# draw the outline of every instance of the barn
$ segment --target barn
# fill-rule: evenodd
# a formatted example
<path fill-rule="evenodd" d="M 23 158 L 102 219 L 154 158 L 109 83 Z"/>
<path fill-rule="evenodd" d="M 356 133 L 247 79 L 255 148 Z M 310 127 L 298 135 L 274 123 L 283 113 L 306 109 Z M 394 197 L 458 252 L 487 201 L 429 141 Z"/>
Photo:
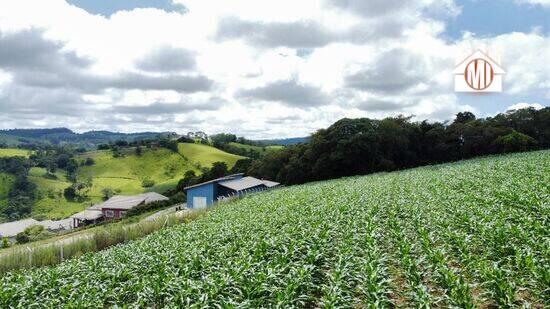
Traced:
<path fill-rule="evenodd" d="M 73 226 L 77 227 L 88 224 L 94 224 L 103 220 L 119 219 L 125 216 L 128 211 L 138 206 L 154 202 L 170 200 L 168 198 L 160 194 L 153 192 L 149 192 L 133 196 L 129 196 L 117 195 L 112 197 L 108 200 L 101 204 L 95 205 L 70 217 L 74 220 Z"/>
<path fill-rule="evenodd" d="M 227 176 L 191 186 L 184 188 L 187 196 L 187 208 L 198 209 L 205 208 L 222 199 L 234 196 L 237 196 L 248 193 L 262 191 L 279 186 L 279 183 L 271 181 L 258 179 L 250 176 L 244 177 L 242 173 Z"/>

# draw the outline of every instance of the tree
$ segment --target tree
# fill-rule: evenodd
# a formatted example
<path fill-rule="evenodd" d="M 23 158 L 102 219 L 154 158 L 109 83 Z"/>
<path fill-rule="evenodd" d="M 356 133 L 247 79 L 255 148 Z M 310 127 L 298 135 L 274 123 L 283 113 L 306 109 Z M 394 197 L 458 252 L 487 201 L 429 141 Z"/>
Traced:
<path fill-rule="evenodd" d="M 178 182 L 177 189 L 178 191 L 182 191 L 185 187 L 193 185 L 197 183 L 198 183 L 198 178 L 193 170 L 189 170 L 187 171 L 186 171 L 183 178 Z"/>
<path fill-rule="evenodd" d="M 73 200 L 77 197 L 77 193 L 74 187 L 72 185 L 64 189 L 63 193 L 64 197 L 68 200 Z"/>
<path fill-rule="evenodd" d="M 226 163 L 224 162 L 214 162 L 212 166 L 209 170 L 203 177 L 206 177 L 207 180 L 215 179 L 221 177 L 222 177 L 228 174 L 228 167 Z"/>
<path fill-rule="evenodd" d="M 246 173 L 250 167 L 253 161 L 254 160 L 250 159 L 246 158 L 248 159 L 241 159 L 237 161 L 230 171 L 231 174 L 240 173 Z"/>
<path fill-rule="evenodd" d="M 101 191 L 103 200 L 107 200 L 113 196 L 114 195 L 114 191 L 110 188 L 103 188 Z"/>
<path fill-rule="evenodd" d="M 94 162 L 93 158 L 89 157 L 85 159 L 84 164 L 84 165 L 89 166 L 91 166 L 95 164 L 95 160 Z"/>
<path fill-rule="evenodd" d="M 135 154 L 138 156 L 141 156 L 142 154 L 142 150 L 141 146 L 137 145 L 139 146 L 136 146 L 135 150 Z"/>
<path fill-rule="evenodd" d="M 502 136 L 498 137 L 495 141 L 495 143 L 499 148 L 502 152 L 508 152 L 525 151 L 529 149 L 529 148 L 537 143 L 533 138 L 525 134 L 520 133 L 514 130 L 513 129 L 512 133 Z"/>
<path fill-rule="evenodd" d="M 475 120 L 476 118 L 474 114 L 468 111 L 464 112 L 461 112 L 457 114 L 455 119 L 454 122 L 455 123 L 466 123 L 470 121 Z"/>

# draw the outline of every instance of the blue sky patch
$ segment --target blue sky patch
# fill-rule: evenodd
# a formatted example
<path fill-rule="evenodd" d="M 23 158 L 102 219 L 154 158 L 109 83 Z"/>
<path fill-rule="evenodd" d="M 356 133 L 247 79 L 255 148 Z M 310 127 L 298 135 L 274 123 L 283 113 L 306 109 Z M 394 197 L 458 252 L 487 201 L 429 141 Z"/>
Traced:
<path fill-rule="evenodd" d="M 98 14 L 106 16 L 110 16 L 118 11 L 125 10 L 131 10 L 137 8 L 155 8 L 164 10 L 168 12 L 185 12 L 185 8 L 183 5 L 173 4 L 171 0 L 66 0 L 71 4 L 81 8 L 92 14 Z"/>
<path fill-rule="evenodd" d="M 464 31 L 474 32 L 478 37 L 488 37 L 513 32 L 522 32 L 526 33 L 530 32 L 538 26 L 543 33 L 547 33 L 550 29 L 550 11 L 539 5 L 527 4 L 520 4 L 513 0 L 458 0 L 457 4 L 462 7 L 462 13 L 455 18 L 447 21 L 447 27 L 445 35 L 454 40 L 461 38 Z"/>

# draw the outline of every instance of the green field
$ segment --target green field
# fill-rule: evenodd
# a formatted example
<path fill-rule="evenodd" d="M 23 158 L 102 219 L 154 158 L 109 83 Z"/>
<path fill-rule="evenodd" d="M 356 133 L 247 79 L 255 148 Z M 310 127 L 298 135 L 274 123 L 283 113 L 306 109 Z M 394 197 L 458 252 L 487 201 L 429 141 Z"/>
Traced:
<path fill-rule="evenodd" d="M 193 170 L 200 175 L 199 166 L 208 167 L 215 161 L 222 161 L 227 163 L 230 169 L 240 157 L 226 153 L 210 146 L 190 144 L 179 144 L 180 154 L 164 148 L 152 149 L 143 148 L 141 156 L 135 155 L 135 148 L 124 149 L 122 157 L 114 158 L 111 150 L 107 150 L 88 152 L 78 156 L 76 160 L 81 162 L 88 158 L 93 158 L 95 165 L 78 167 L 77 180 L 83 182 L 91 178 L 92 182 L 92 187 L 83 201 L 67 201 L 63 195 L 63 190 L 72 184 L 66 180 L 65 172 L 60 170 L 56 172 L 57 179 L 50 179 L 43 177 L 46 173 L 45 169 L 39 168 L 31 168 L 28 178 L 37 185 L 39 197 L 33 208 L 32 217 L 54 219 L 65 218 L 94 204 L 101 201 L 103 189 L 108 188 L 120 194 L 137 194 L 147 191 L 163 192 L 176 186 L 187 170 Z M 146 188 L 142 187 L 142 182 L 146 177 L 154 182 L 154 186 Z"/>
<path fill-rule="evenodd" d="M 29 156 L 29 152 L 28 150 L 12 148 L 0 148 L 0 157 L 11 157 L 18 156 L 27 157 Z"/>
<path fill-rule="evenodd" d="M 245 157 L 227 153 L 216 148 L 209 146 L 200 144 L 180 143 L 178 146 L 179 153 L 190 161 L 195 164 L 197 163 L 204 167 L 209 167 L 215 162 L 219 161 L 226 162 L 229 168 L 233 167 L 234 164 L 239 160 Z"/>
<path fill-rule="evenodd" d="M 283 147 L 285 146 L 277 145 L 271 145 L 262 147 L 245 144 L 238 143 L 234 142 L 231 142 L 228 144 L 245 150 L 252 150 L 257 152 L 261 154 L 263 154 L 269 151 L 278 150 L 285 148 Z"/>
<path fill-rule="evenodd" d="M 0 307 L 224 307 L 249 307 L 362 308 L 369 307 L 440 308 L 549 307 L 548 295 L 550 255 L 550 239 L 548 223 L 550 219 L 550 151 L 535 152 L 485 158 L 395 172 L 319 182 L 250 195 L 239 200 L 218 206 L 208 214 L 191 223 L 165 229 L 139 240 L 94 254 L 88 254 L 57 266 L 12 273 L 1 278 Z"/>
<path fill-rule="evenodd" d="M 47 171 L 43 168 L 34 167 L 30 169 L 28 179 L 36 185 L 37 199 L 32 209 L 32 217 L 42 219 L 60 219 L 65 218 L 88 207 L 101 200 L 100 196 L 91 196 L 83 201 L 68 201 L 63 195 L 63 190 L 72 184 L 66 178 L 64 171 L 59 170 L 55 173 L 56 179 L 50 179 L 45 177 Z"/>

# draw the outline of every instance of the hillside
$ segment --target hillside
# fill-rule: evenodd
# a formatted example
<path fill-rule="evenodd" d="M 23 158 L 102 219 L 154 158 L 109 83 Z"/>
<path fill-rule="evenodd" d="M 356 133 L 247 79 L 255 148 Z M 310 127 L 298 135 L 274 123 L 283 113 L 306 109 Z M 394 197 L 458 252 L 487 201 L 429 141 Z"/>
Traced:
<path fill-rule="evenodd" d="M 29 155 L 29 151 L 24 149 L 8 148 L 0 148 L 0 157 L 10 157 L 17 156 L 28 157 Z"/>
<path fill-rule="evenodd" d="M 159 136 L 168 137 L 174 137 L 177 135 L 172 132 L 148 132 L 126 133 L 103 131 L 92 131 L 81 133 L 76 133 L 69 129 L 65 128 L 52 128 L 48 129 L 20 129 L 0 130 L 0 143 L 4 143 L 11 146 L 22 144 L 71 144 L 89 148 L 94 147 L 99 144 L 113 142 L 119 140 L 123 140 L 128 142 L 140 140 L 158 138 Z"/>
<path fill-rule="evenodd" d="M 284 148 L 284 146 L 280 145 L 276 145 L 262 146 L 264 147 L 245 144 L 234 142 L 230 142 L 229 145 L 243 149 L 248 151 L 252 150 L 257 152 L 261 154 L 263 154 L 269 151 L 279 150 Z"/>
<path fill-rule="evenodd" d="M 207 145 L 199 144 L 183 143 L 178 144 L 178 150 L 180 154 L 194 163 L 196 167 L 202 166 L 203 167 L 209 167 L 215 162 L 219 161 L 226 162 L 229 169 L 239 160 L 244 158 L 244 157 L 228 153 Z"/>
<path fill-rule="evenodd" d="M 102 200 L 102 189 L 109 189 L 118 194 L 137 194 L 146 191 L 153 191 L 161 193 L 176 186 L 187 170 L 193 170 L 200 175 L 199 166 L 208 167 L 215 161 L 224 161 L 230 169 L 240 157 L 223 152 L 210 146 L 189 144 L 179 144 L 180 154 L 164 148 L 152 149 L 143 148 L 141 156 L 136 155 L 135 148 L 127 148 L 123 150 L 123 157 L 114 158 L 111 150 L 104 150 L 83 153 L 76 158 L 79 163 L 88 158 L 93 158 L 94 164 L 90 166 L 80 166 L 77 173 L 77 181 L 84 182 L 91 178 L 92 186 L 84 200 L 76 201 L 67 201 L 63 195 L 63 190 L 70 185 L 65 176 L 64 171 L 58 171 L 55 179 L 45 178 L 46 170 L 38 168 L 31 169 L 29 179 L 36 184 L 39 192 L 39 198 L 33 209 L 33 217 L 52 218 L 64 218 Z M 145 187 L 141 184 L 146 179 L 153 182 L 153 186 Z"/>
<path fill-rule="evenodd" d="M 550 151 L 535 152 L 491 157 L 395 172 L 312 183 L 252 195 L 216 208 L 207 215 L 191 223 L 162 230 L 143 239 L 96 254 L 90 254 L 54 267 L 9 274 L 1 279 L 0 307 L 31 306 L 38 298 L 44 307 L 57 307 L 62 305 L 104 307 L 119 306 L 162 307 L 168 304 L 175 307 L 348 307 L 489 307 L 525 306 L 542 308 L 548 305 L 548 242 L 550 163 Z"/>
<path fill-rule="evenodd" d="M 307 143 L 310 139 L 310 137 L 297 137 L 295 138 L 278 139 L 274 139 L 256 140 L 259 142 L 270 145 L 277 145 L 286 146 L 293 145 L 301 143 Z"/>

